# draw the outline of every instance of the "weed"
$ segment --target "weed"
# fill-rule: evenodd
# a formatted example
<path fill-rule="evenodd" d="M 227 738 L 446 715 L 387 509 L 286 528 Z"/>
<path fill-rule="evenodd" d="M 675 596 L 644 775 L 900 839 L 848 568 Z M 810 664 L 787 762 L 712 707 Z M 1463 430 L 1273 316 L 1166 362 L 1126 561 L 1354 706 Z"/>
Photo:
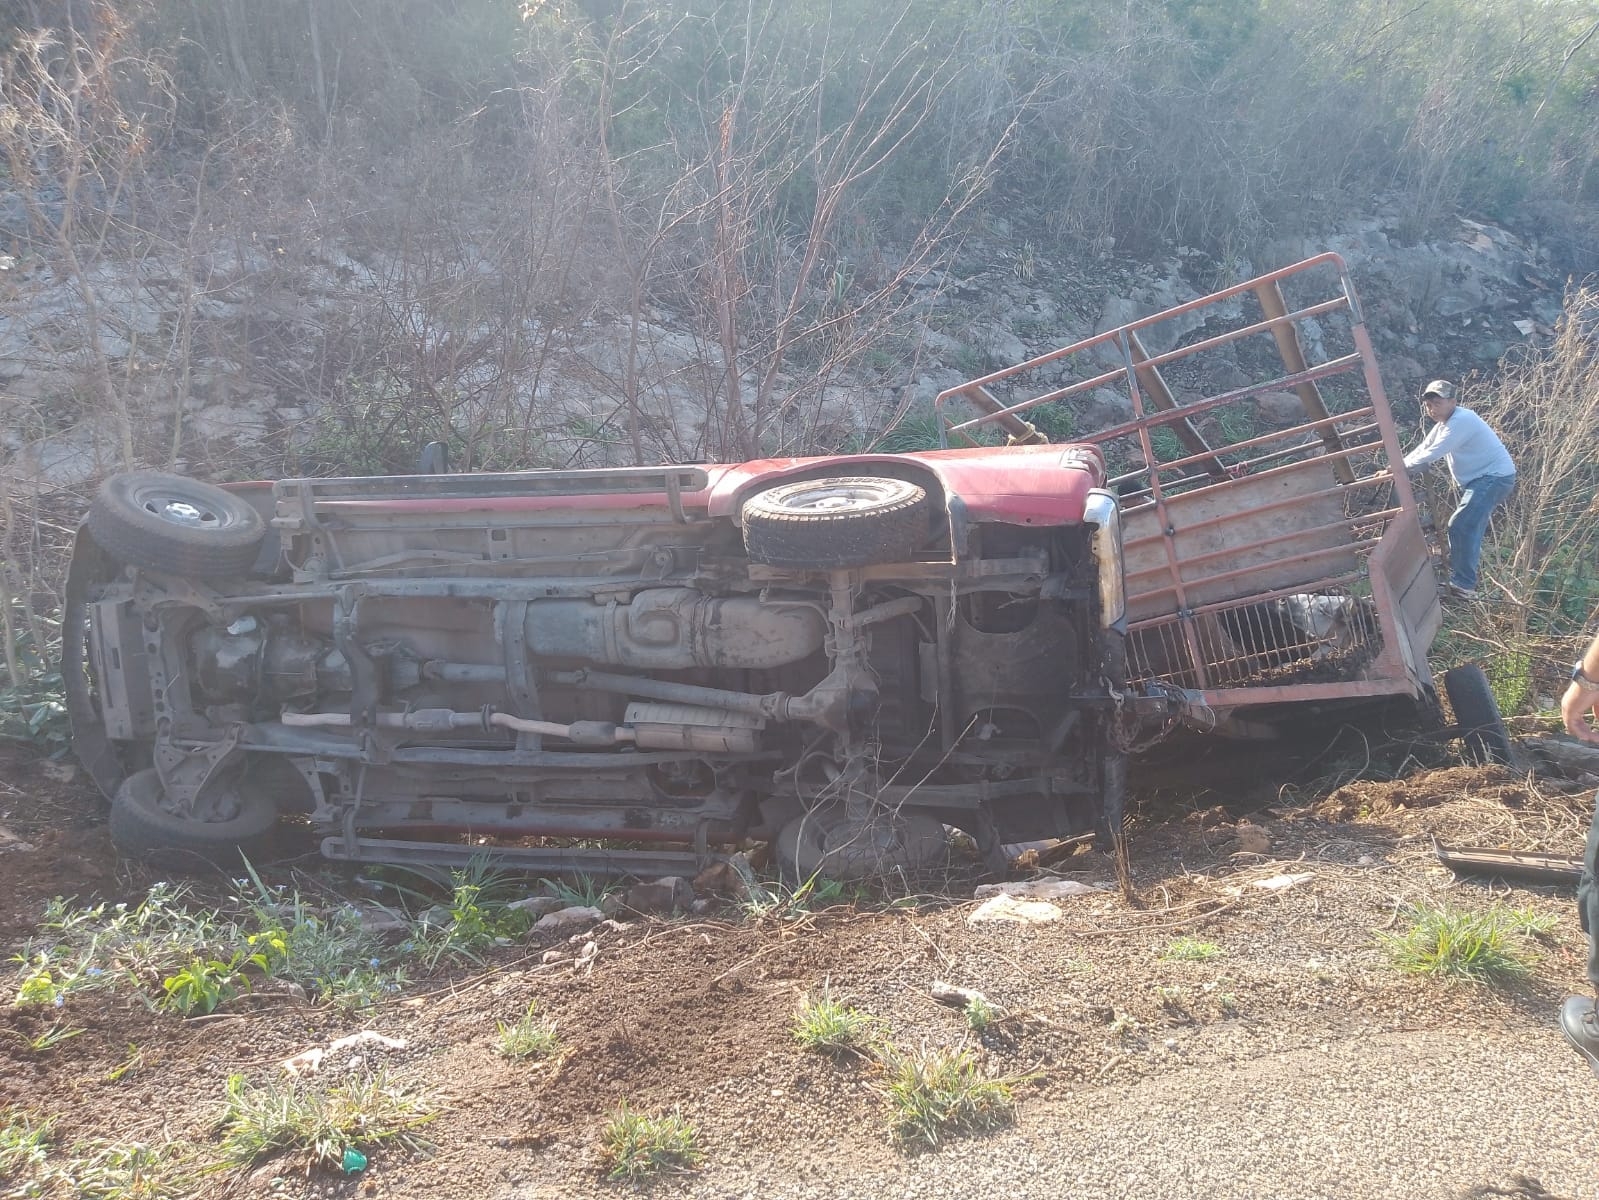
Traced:
<path fill-rule="evenodd" d="M 431 911 L 438 919 L 426 918 L 418 928 L 415 940 L 429 969 L 447 957 L 463 958 L 481 963 L 483 953 L 495 946 L 508 944 L 531 928 L 532 917 L 526 910 L 509 908 L 502 900 L 489 898 L 492 882 L 472 878 L 467 871 L 454 871 L 452 875 L 452 889 L 449 902 Z"/>
<path fill-rule="evenodd" d="M 695 1127 L 678 1113 L 660 1117 L 651 1117 L 632 1111 L 624 1102 L 601 1131 L 601 1152 L 608 1179 L 638 1181 L 663 1170 L 682 1172 L 693 1169 L 701 1159 Z"/>
<path fill-rule="evenodd" d="M 290 1079 L 252 1085 L 241 1074 L 229 1077 L 224 1110 L 220 1123 L 223 1153 L 232 1164 L 247 1165 L 266 1153 L 283 1149 L 305 1153 L 308 1166 L 340 1167 L 345 1148 L 392 1141 L 413 1150 L 421 1146 L 413 1131 L 437 1116 L 434 1098 L 394 1083 L 381 1071 L 371 1075 L 348 1076 L 331 1084 Z"/>
<path fill-rule="evenodd" d="M 599 880 L 582 873 L 576 873 L 568 879 L 541 879 L 541 884 L 551 894 L 568 906 L 598 907 L 612 889 Z"/>
<path fill-rule="evenodd" d="M 1509 909 L 1496 906 L 1480 913 L 1418 905 L 1409 910 L 1409 928 L 1398 934 L 1377 934 L 1392 963 L 1403 972 L 1487 984 L 1503 984 L 1523 979 L 1531 973 L 1533 952 L 1528 942 L 1531 937 L 1548 932 L 1555 920 L 1524 909 Z"/>
<path fill-rule="evenodd" d="M 904 1146 L 933 1148 L 946 1133 L 975 1133 L 1007 1124 L 1014 1118 L 1013 1080 L 988 1077 L 971 1050 L 940 1050 L 924 1048 L 914 1053 L 885 1045 L 881 1056 L 888 1078 L 886 1093 L 894 1136 Z"/>
<path fill-rule="evenodd" d="M 536 1016 L 536 1003 L 529 1003 L 525 1012 L 514 1023 L 496 1022 L 498 1036 L 497 1049 L 502 1056 L 516 1060 L 545 1057 L 552 1053 L 558 1044 L 556 1023 Z"/>
<path fill-rule="evenodd" d="M 247 956 L 241 950 L 230 961 L 193 959 L 185 966 L 160 981 L 165 995 L 161 1005 L 185 1015 L 211 1013 L 220 1005 L 249 989 L 249 981 L 240 968 L 245 962 L 264 968 L 266 959 L 260 954 Z"/>
<path fill-rule="evenodd" d="M 880 1022 L 878 1018 L 835 1000 L 825 987 L 820 998 L 813 1001 L 808 995 L 802 997 L 791 1028 L 793 1035 L 803 1049 L 833 1054 L 859 1051 L 870 1044 L 874 1027 Z"/>
<path fill-rule="evenodd" d="M 47 1162 L 52 1123 L 50 1119 L 38 1120 L 22 1112 L 4 1111 L 4 1123 L 0 1125 L 0 1179 L 24 1179 L 38 1172 Z"/>
<path fill-rule="evenodd" d="M 143 1053 L 135 1043 L 129 1042 L 127 1057 L 120 1063 L 109 1071 L 104 1077 L 106 1082 L 115 1083 L 127 1076 L 136 1074 L 143 1065 Z"/>
<path fill-rule="evenodd" d="M 981 996 L 975 996 L 965 1005 L 964 1014 L 968 1025 L 973 1031 L 981 1033 L 988 1029 L 1000 1015 L 998 1008 Z"/>
<path fill-rule="evenodd" d="M 1173 940 L 1161 956 L 1161 961 L 1206 961 L 1221 957 L 1224 953 L 1223 949 L 1216 943 L 1184 936 Z"/>
<path fill-rule="evenodd" d="M 61 1043 L 85 1032 L 83 1028 L 63 1028 L 59 1025 L 53 1025 L 50 1029 L 27 1040 L 27 1047 L 34 1053 L 45 1053 Z"/>
<path fill-rule="evenodd" d="M 1141 1028 L 1141 1023 L 1131 1015 L 1118 1009 L 1113 1009 L 1113 1016 L 1108 1032 L 1113 1039 L 1124 1040 L 1139 1032 Z"/>
<path fill-rule="evenodd" d="M 174 1197 L 193 1194 L 193 1187 L 207 1167 L 196 1163 L 195 1148 L 182 1143 L 155 1145 L 121 1142 L 95 1142 L 74 1147 L 72 1160 L 65 1171 L 76 1194 L 86 1200 L 170 1200 Z"/>

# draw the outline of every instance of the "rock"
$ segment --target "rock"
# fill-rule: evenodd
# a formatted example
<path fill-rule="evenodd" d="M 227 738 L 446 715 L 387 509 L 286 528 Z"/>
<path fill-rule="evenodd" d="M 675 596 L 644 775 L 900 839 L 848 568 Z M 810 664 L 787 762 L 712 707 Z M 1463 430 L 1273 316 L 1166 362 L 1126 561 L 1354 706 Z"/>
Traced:
<path fill-rule="evenodd" d="M 537 921 L 533 928 L 533 932 L 538 933 L 567 935 L 580 926 L 591 926 L 605 919 L 606 914 L 598 908 L 587 906 L 570 906 L 548 914 Z"/>
<path fill-rule="evenodd" d="M 1075 410 L 1081 419 L 1083 432 L 1089 432 L 1111 427 L 1132 419 L 1134 413 L 1130 397 L 1110 388 L 1095 389 L 1086 399 L 1075 400 Z"/>
<path fill-rule="evenodd" d="M 411 930 L 411 923 L 400 914 L 383 906 L 365 907 L 358 907 L 361 932 L 381 937 L 409 934 Z"/>
<path fill-rule="evenodd" d="M 716 899 L 708 897 L 700 897 L 693 900 L 689 907 L 690 913 L 697 916 L 702 916 L 715 911 L 719 904 Z"/>
<path fill-rule="evenodd" d="M 991 1003 L 983 993 L 975 989 L 962 987 L 936 980 L 929 985 L 929 993 L 934 1000 L 953 1007 L 964 1008 L 974 1004 L 992 1007 Z"/>
<path fill-rule="evenodd" d="M 1236 826 L 1238 841 L 1237 853 L 1254 854 L 1268 854 L 1272 847 L 1272 841 L 1266 828 L 1243 819 Z"/>
<path fill-rule="evenodd" d="M 1098 894 L 1100 889 L 1080 881 L 1061 879 L 1042 879 L 1038 880 L 979 885 L 974 891 L 974 898 L 981 900 L 997 896 L 1007 896 L 1015 899 L 1046 900 Z"/>
<path fill-rule="evenodd" d="M 653 882 L 636 884 L 628 889 L 624 896 L 624 905 L 626 909 L 639 913 L 657 913 L 668 914 L 687 908 L 694 896 L 688 882 L 680 877 L 664 877 Z"/>
<path fill-rule="evenodd" d="M 568 906 L 560 897 L 545 895 L 533 895 L 506 904 L 507 909 L 526 912 L 534 918 L 540 918 Z"/>
<path fill-rule="evenodd" d="M 704 897 L 715 896 L 740 899 L 747 895 L 748 890 L 743 878 L 729 861 L 717 861 L 698 873 L 693 880 L 692 889 L 697 896 Z"/>
<path fill-rule="evenodd" d="M 967 923 L 972 926 L 991 923 L 1009 923 L 1034 925 L 1052 922 L 1061 918 L 1063 914 L 1061 909 L 1048 901 L 1020 899 L 1004 895 L 995 895 L 968 914 Z"/>
<path fill-rule="evenodd" d="M 541 963 L 545 965 L 561 962 L 566 960 L 568 956 L 566 952 L 558 949 L 551 949 L 544 952 L 541 956 Z"/>
<path fill-rule="evenodd" d="M 1257 416 L 1264 422 L 1278 426 L 1289 426 L 1299 424 L 1308 420 L 1304 407 L 1297 393 L 1289 391 L 1269 391 L 1255 397 Z"/>

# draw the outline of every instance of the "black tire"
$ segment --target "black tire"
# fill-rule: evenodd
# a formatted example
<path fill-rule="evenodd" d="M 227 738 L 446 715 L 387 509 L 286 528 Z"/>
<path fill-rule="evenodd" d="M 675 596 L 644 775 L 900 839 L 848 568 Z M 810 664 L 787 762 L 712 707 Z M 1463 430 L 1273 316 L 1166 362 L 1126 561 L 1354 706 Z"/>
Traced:
<path fill-rule="evenodd" d="M 1466 743 L 1468 756 L 1478 763 L 1514 764 L 1515 756 L 1514 749 L 1486 676 L 1478 664 L 1468 664 L 1448 670 L 1444 676 L 1444 684 L 1460 735 Z"/>
<path fill-rule="evenodd" d="M 203 862 L 225 867 L 237 864 L 242 855 L 253 859 L 267 852 L 278 815 L 276 805 L 267 791 L 242 785 L 237 791 L 239 807 L 236 815 L 227 820 L 207 821 L 181 817 L 162 807 L 165 791 L 155 768 L 148 768 L 127 777 L 111 800 L 109 831 L 113 843 L 124 856 L 179 865 Z"/>
<path fill-rule="evenodd" d="M 829 477 L 780 485 L 755 494 L 742 505 L 745 548 L 751 560 L 768 565 L 825 569 L 908 561 L 929 534 L 931 502 L 924 488 L 912 482 L 890 477 Z"/>
<path fill-rule="evenodd" d="M 246 574 L 254 564 L 267 530 L 264 519 L 247 501 L 219 487 L 165 472 L 138 471 L 114 475 L 104 482 L 87 516 L 88 529 L 99 547 L 121 563 L 182 576 L 215 577 Z"/>
<path fill-rule="evenodd" d="M 849 881 L 896 874 L 915 875 L 945 864 L 948 854 L 948 838 L 942 823 L 924 814 L 911 812 L 894 815 L 883 811 L 864 824 L 851 823 L 840 806 L 824 806 L 790 821 L 779 833 L 775 849 L 780 870 L 789 881 L 801 884 L 817 876 L 838 881 Z"/>

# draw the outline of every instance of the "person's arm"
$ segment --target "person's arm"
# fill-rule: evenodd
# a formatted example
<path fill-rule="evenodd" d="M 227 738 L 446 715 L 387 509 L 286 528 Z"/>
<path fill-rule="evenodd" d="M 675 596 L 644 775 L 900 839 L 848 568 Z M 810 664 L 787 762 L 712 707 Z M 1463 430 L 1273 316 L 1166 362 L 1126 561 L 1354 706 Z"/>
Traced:
<path fill-rule="evenodd" d="M 1460 448 L 1465 439 L 1464 422 L 1459 429 L 1449 421 L 1436 423 L 1418 447 L 1405 456 L 1403 461 L 1405 469 L 1412 475 L 1425 470 Z"/>
<path fill-rule="evenodd" d="M 1590 720 L 1599 701 L 1599 635 L 1596 635 L 1579 661 L 1582 673 L 1592 684 L 1573 679 L 1562 697 L 1561 710 L 1566 730 L 1577 739 L 1592 744 L 1599 745 L 1599 733 Z"/>

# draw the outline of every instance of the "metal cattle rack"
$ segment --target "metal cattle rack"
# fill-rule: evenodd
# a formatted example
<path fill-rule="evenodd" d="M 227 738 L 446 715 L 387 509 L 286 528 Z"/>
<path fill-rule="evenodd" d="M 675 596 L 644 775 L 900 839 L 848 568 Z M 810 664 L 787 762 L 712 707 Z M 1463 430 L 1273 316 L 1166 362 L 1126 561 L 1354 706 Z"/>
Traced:
<path fill-rule="evenodd" d="M 1196 692 L 1206 720 L 1237 734 L 1266 730 L 1255 723 L 1311 703 L 1433 696 L 1427 651 L 1442 622 L 1437 586 L 1413 491 L 1400 463 L 1402 450 L 1358 299 L 1343 260 L 1330 252 L 1133 321 L 946 390 L 935 400 L 945 443 L 1059 440 L 1096 443 L 1104 451 L 1123 511 L 1130 681 Z M 947 407 L 958 398 L 977 411 L 970 418 Z"/>

